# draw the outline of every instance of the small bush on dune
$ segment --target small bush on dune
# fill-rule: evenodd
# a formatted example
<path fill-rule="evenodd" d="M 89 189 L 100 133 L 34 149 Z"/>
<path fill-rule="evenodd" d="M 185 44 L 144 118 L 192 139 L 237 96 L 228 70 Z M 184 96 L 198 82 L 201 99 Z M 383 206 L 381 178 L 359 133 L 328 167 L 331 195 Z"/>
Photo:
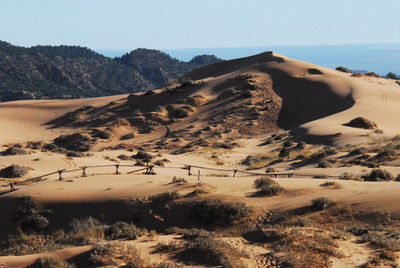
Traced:
<path fill-rule="evenodd" d="M 298 150 L 303 150 L 305 148 L 306 144 L 306 143 L 302 141 L 298 143 L 297 144 L 295 148 Z"/>
<path fill-rule="evenodd" d="M 124 243 L 114 242 L 107 243 L 98 243 L 93 246 L 90 252 L 89 262 L 93 263 L 96 267 L 101 266 L 105 266 L 110 265 L 115 266 L 119 266 L 123 264 L 128 264 L 128 267 L 148 267 L 147 262 L 143 259 L 141 257 L 138 251 L 134 246 L 128 245 Z"/>
<path fill-rule="evenodd" d="M 254 187 L 257 188 L 263 188 L 261 187 L 266 186 L 276 184 L 276 182 L 269 177 L 262 177 L 257 179 L 256 179 L 253 184 Z"/>
<path fill-rule="evenodd" d="M 370 174 L 362 176 L 363 180 L 366 181 L 389 181 L 394 179 L 394 176 L 389 172 L 385 170 L 381 169 L 373 169 Z"/>
<path fill-rule="evenodd" d="M 1 153 L 1 154 L 5 156 L 12 155 L 25 155 L 27 154 L 26 150 L 25 150 L 18 144 L 19 145 L 15 145 L 10 147 L 6 150 Z"/>
<path fill-rule="evenodd" d="M 172 183 L 187 183 L 187 180 L 185 178 L 179 177 L 174 176 L 172 180 Z"/>
<path fill-rule="evenodd" d="M 361 181 L 361 180 L 360 176 L 352 173 L 344 172 L 346 173 L 341 174 L 339 177 L 339 179 L 344 180 L 350 180 Z"/>
<path fill-rule="evenodd" d="M 45 211 L 39 210 L 37 205 L 30 196 L 24 196 L 21 201 L 14 215 L 14 220 L 20 229 L 26 231 L 41 231 L 47 228 L 49 221 L 45 215 L 51 212 L 49 211 Z"/>
<path fill-rule="evenodd" d="M 126 223 L 127 222 L 117 222 L 113 224 L 106 227 L 104 231 L 105 236 L 109 239 L 113 240 L 117 239 L 126 238 L 132 240 L 136 239 L 139 236 L 143 235 L 145 232 L 141 229 L 136 227 L 135 225 Z"/>
<path fill-rule="evenodd" d="M 226 242 L 220 239 L 209 237 L 200 237 L 190 242 L 185 246 L 185 250 L 188 254 L 193 253 L 201 254 L 207 260 L 215 263 L 224 267 L 245 267 L 244 263 L 239 259 L 242 257 L 247 257 L 247 254 L 243 251 L 237 249 Z"/>
<path fill-rule="evenodd" d="M 263 196 L 273 196 L 278 195 L 278 194 L 283 192 L 284 190 L 284 188 L 279 185 L 267 185 L 269 186 L 264 186 L 258 191 L 258 195 L 259 194 Z"/>
<path fill-rule="evenodd" d="M 177 199 L 181 198 L 181 196 L 178 191 L 174 190 L 170 191 L 168 191 L 160 194 L 154 195 L 149 197 L 149 200 L 151 200 L 152 204 L 159 203 L 167 203 Z"/>
<path fill-rule="evenodd" d="M 262 195 L 263 196 L 273 196 L 278 194 L 284 191 L 284 188 L 282 187 L 276 182 L 270 178 L 268 177 L 263 177 L 256 179 L 253 184 L 255 188 L 259 189 L 258 194 Z"/>
<path fill-rule="evenodd" d="M 290 155 L 290 153 L 288 149 L 287 148 L 283 148 L 280 150 L 279 157 L 282 158 L 289 157 Z"/>
<path fill-rule="evenodd" d="M 32 263 L 24 267 L 27 268 L 75 268 L 75 266 L 67 262 L 56 258 L 50 257 L 41 257 L 37 259 Z"/>
<path fill-rule="evenodd" d="M 133 132 L 129 132 L 131 133 L 128 133 L 120 137 L 120 140 L 125 140 L 134 138 L 135 136 Z"/>
<path fill-rule="evenodd" d="M 74 241 L 72 243 L 79 244 L 86 244 L 91 243 L 91 239 L 104 239 L 104 232 L 105 226 L 101 222 L 94 218 L 89 216 L 90 217 L 78 219 L 73 219 L 70 224 L 71 228 L 72 228 L 71 232 L 71 236 Z"/>
<path fill-rule="evenodd" d="M 190 205 L 191 211 L 191 217 L 204 223 L 213 223 L 222 222 L 230 224 L 234 221 L 249 215 L 253 210 L 244 203 L 237 203 L 225 202 L 221 200 L 217 199 L 206 199 L 208 200 L 195 201 Z"/>
<path fill-rule="evenodd" d="M 12 165 L 0 170 L 0 177 L 7 178 L 18 178 L 23 176 L 27 174 L 28 172 L 28 168 L 22 166 L 16 165 Z"/>
<path fill-rule="evenodd" d="M 111 133 L 105 130 L 93 129 L 92 132 L 92 136 L 97 138 L 104 139 L 109 139 L 111 137 Z"/>
<path fill-rule="evenodd" d="M 332 200 L 329 198 L 325 197 L 321 197 L 319 198 L 314 199 L 311 201 L 312 205 L 311 206 L 315 209 L 319 210 L 323 210 L 327 208 L 332 204 Z"/>
<path fill-rule="evenodd" d="M 349 69 L 345 67 L 341 66 L 337 67 L 336 66 L 336 70 L 346 73 L 351 73 L 353 72 Z"/>

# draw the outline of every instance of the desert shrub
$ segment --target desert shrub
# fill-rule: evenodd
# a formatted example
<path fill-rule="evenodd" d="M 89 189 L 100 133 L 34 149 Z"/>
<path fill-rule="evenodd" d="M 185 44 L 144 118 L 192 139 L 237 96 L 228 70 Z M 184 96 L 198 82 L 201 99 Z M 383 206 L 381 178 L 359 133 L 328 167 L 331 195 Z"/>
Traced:
<path fill-rule="evenodd" d="M 284 190 L 284 188 L 279 185 L 270 185 L 266 186 L 263 186 L 258 192 L 259 195 L 266 196 L 273 196 L 278 195 L 278 194 L 283 192 Z"/>
<path fill-rule="evenodd" d="M 83 153 L 75 151 L 67 151 L 66 154 L 67 157 L 83 157 L 84 155 Z"/>
<path fill-rule="evenodd" d="M 87 135 L 83 135 L 79 133 L 74 133 L 76 134 L 66 135 L 62 135 L 57 138 L 53 141 L 54 144 L 65 149 L 73 151 L 79 151 L 81 152 L 90 150 L 94 143 Z"/>
<path fill-rule="evenodd" d="M 145 232 L 141 229 L 136 227 L 135 225 L 126 223 L 127 222 L 117 222 L 113 224 L 105 227 L 104 234 L 105 235 L 107 239 L 113 240 L 117 239 L 126 238 L 132 240 L 136 239 L 139 236 L 143 235 Z"/>
<path fill-rule="evenodd" d="M 332 204 L 332 200 L 330 198 L 324 197 L 321 197 L 314 199 L 311 201 L 312 205 L 311 204 L 312 208 L 313 208 L 317 210 L 323 210 L 327 208 Z"/>
<path fill-rule="evenodd" d="M 166 262 L 162 262 L 160 263 L 155 267 L 158 268 L 183 268 L 187 266 L 178 263 Z"/>
<path fill-rule="evenodd" d="M 24 267 L 27 268 L 74 268 L 75 266 L 63 260 L 58 259 L 53 257 L 40 257 L 37 259 L 32 263 Z"/>
<path fill-rule="evenodd" d="M 391 72 L 389 72 L 386 76 L 386 78 L 397 80 L 398 78 L 398 77 L 395 73 Z"/>
<path fill-rule="evenodd" d="M 49 221 L 46 216 L 47 214 L 52 213 L 49 211 L 39 210 L 37 205 L 30 196 L 24 196 L 19 200 L 19 204 L 15 213 L 14 214 L 14 219 L 19 229 L 26 231 L 41 231 L 47 228 Z"/>
<path fill-rule="evenodd" d="M 384 249 L 386 250 L 382 250 L 379 254 L 379 257 L 382 259 L 388 259 L 386 260 L 396 261 L 397 259 L 397 254 L 392 251 L 388 250 Z"/>
<path fill-rule="evenodd" d="M 328 181 L 322 184 L 320 184 L 320 186 L 325 187 L 332 187 L 336 189 L 340 189 L 343 187 L 340 184 L 334 181 Z"/>
<path fill-rule="evenodd" d="M 174 176 L 172 180 L 172 183 L 187 183 L 187 180 L 185 178 L 179 177 Z"/>
<path fill-rule="evenodd" d="M 277 171 L 273 168 L 271 167 L 268 167 L 265 171 L 265 173 L 273 173 Z"/>
<path fill-rule="evenodd" d="M 378 126 L 375 123 L 369 120 L 362 117 L 358 117 L 353 119 L 347 123 L 346 123 L 342 125 L 356 128 L 370 129 L 374 129 Z"/>
<path fill-rule="evenodd" d="M 283 145 L 285 148 L 290 147 L 294 145 L 294 142 L 290 139 L 286 140 L 283 144 Z"/>
<path fill-rule="evenodd" d="M 243 203 L 239 203 L 225 202 L 221 200 L 217 199 L 207 199 L 205 200 L 195 201 L 191 203 L 190 210 L 190 214 L 193 219 L 198 220 L 204 223 L 212 223 L 223 222 L 229 224 L 236 220 L 244 217 L 248 215 L 252 212 L 252 209 Z"/>
<path fill-rule="evenodd" d="M 386 235 L 380 232 L 376 231 L 367 231 L 369 232 L 365 233 L 361 236 L 361 240 L 364 242 L 369 242 L 374 246 L 378 248 L 382 248 L 387 249 L 393 251 L 400 251 L 400 243 L 397 239 L 390 236 L 391 235 Z"/>
<path fill-rule="evenodd" d="M 350 156 L 361 155 L 367 153 L 368 151 L 367 149 L 363 147 L 359 147 L 359 148 L 354 149 L 349 152 L 348 155 Z"/>
<path fill-rule="evenodd" d="M 21 146 L 17 144 L 17 145 L 12 146 L 10 147 L 6 150 L 1 153 L 1 154 L 5 156 L 12 155 L 25 155 L 27 154 L 26 150 L 24 150 Z"/>
<path fill-rule="evenodd" d="M 189 116 L 189 113 L 187 109 L 182 108 L 178 108 L 176 109 L 170 109 L 172 110 L 168 111 L 169 117 L 174 118 L 184 118 Z"/>
<path fill-rule="evenodd" d="M 92 136 L 97 138 L 104 139 L 109 139 L 111 137 L 111 133 L 109 131 L 96 129 L 92 129 Z"/>
<path fill-rule="evenodd" d="M 331 167 L 331 164 L 327 161 L 322 161 L 318 163 L 318 168 L 327 168 Z"/>
<path fill-rule="evenodd" d="M 132 158 L 135 159 L 141 160 L 145 162 L 150 162 L 153 157 L 152 155 L 146 152 L 139 150 L 136 155 L 133 155 Z"/>
<path fill-rule="evenodd" d="M 301 141 L 298 143 L 297 144 L 295 148 L 298 150 L 303 150 L 305 148 L 306 144 L 305 142 Z"/>
<path fill-rule="evenodd" d="M 12 165 L 0 170 L 0 177 L 7 178 L 18 178 L 23 176 L 27 174 L 28 172 L 28 168 L 22 166 L 16 165 Z"/>
<path fill-rule="evenodd" d="M 279 153 L 279 157 L 282 158 L 291 156 L 290 155 L 290 151 L 286 148 L 282 148 Z"/>
<path fill-rule="evenodd" d="M 394 179 L 394 176 L 389 172 L 385 170 L 381 169 L 373 169 L 370 174 L 369 174 L 362 176 L 362 179 L 365 181 L 389 181 Z"/>
<path fill-rule="evenodd" d="M 91 239 L 104 239 L 104 231 L 105 227 L 100 221 L 90 216 L 86 218 L 74 219 L 70 222 L 71 230 L 71 236 L 74 240 L 73 243 L 78 244 L 86 244 L 91 242 Z"/>
<path fill-rule="evenodd" d="M 156 160 L 154 163 L 154 165 L 163 167 L 164 165 L 165 167 L 165 161 L 163 160 Z"/>
<path fill-rule="evenodd" d="M 361 181 L 361 180 L 360 176 L 352 173 L 344 172 L 346 173 L 342 173 L 339 177 L 339 179 L 344 180 L 350 180 Z"/>
<path fill-rule="evenodd" d="M 244 263 L 241 262 L 240 257 L 247 257 L 247 254 L 243 251 L 237 249 L 226 242 L 220 239 L 209 237 L 199 237 L 192 241 L 186 244 L 184 251 L 189 254 L 199 254 L 207 260 L 219 265 L 223 267 L 243 267 Z"/>
<path fill-rule="evenodd" d="M 124 154 L 122 154 L 118 156 L 119 159 L 124 160 L 131 160 L 131 157 Z"/>
<path fill-rule="evenodd" d="M 337 67 L 336 66 L 336 70 L 346 73 L 351 73 L 353 72 L 349 69 L 345 67 L 341 66 Z"/>
<path fill-rule="evenodd" d="M 364 73 L 365 76 L 376 77 L 380 77 L 380 75 L 379 75 L 374 72 L 368 72 Z"/>
<path fill-rule="evenodd" d="M 263 186 L 267 186 L 277 184 L 274 180 L 269 177 L 262 177 L 257 179 L 256 179 L 253 184 L 254 187 L 257 188 L 262 188 Z"/>
<path fill-rule="evenodd" d="M 128 267 L 148 267 L 147 262 L 143 259 L 141 257 L 138 251 L 134 246 L 128 245 L 124 243 L 112 242 L 106 243 L 98 243 L 94 245 L 90 251 L 89 261 L 97 267 L 100 266 L 112 265 L 113 266 L 119 266 L 123 264 L 128 264 Z"/>
<path fill-rule="evenodd" d="M 27 141 L 26 148 L 35 149 L 40 149 L 43 143 L 44 142 L 39 141 L 35 142 L 33 141 L 29 141 L 28 143 Z"/>
<path fill-rule="evenodd" d="M 168 191 L 160 194 L 154 195 L 149 197 L 149 199 L 153 204 L 158 203 L 167 203 L 177 199 L 181 198 L 181 196 L 178 191 L 174 190 L 170 191 Z"/>
<path fill-rule="evenodd" d="M 282 187 L 276 182 L 270 178 L 268 177 L 263 177 L 256 179 L 253 184 L 254 187 L 258 189 L 259 189 L 258 194 L 264 196 L 273 196 L 278 194 L 284 191 L 284 188 Z"/>
<path fill-rule="evenodd" d="M 120 137 L 120 140 L 125 140 L 134 138 L 135 136 L 133 132 L 129 132 L 131 133 L 128 133 Z"/>

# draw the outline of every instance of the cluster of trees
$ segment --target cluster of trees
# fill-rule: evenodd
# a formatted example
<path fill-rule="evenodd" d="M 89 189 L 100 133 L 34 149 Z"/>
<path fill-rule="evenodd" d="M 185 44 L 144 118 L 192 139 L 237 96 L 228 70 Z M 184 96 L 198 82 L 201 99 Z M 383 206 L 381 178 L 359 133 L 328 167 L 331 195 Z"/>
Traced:
<path fill-rule="evenodd" d="M 44 98 L 77 98 L 103 96 L 138 92 L 160 87 L 186 73 L 201 66 L 219 61 L 216 57 L 207 55 L 196 57 L 191 62 L 182 62 L 172 58 L 168 55 L 157 50 L 138 49 L 119 58 L 112 59 L 99 54 L 87 48 L 76 46 L 37 46 L 29 48 L 14 46 L 6 42 L 0 41 L 0 100 L 5 101 L 21 99 Z"/>

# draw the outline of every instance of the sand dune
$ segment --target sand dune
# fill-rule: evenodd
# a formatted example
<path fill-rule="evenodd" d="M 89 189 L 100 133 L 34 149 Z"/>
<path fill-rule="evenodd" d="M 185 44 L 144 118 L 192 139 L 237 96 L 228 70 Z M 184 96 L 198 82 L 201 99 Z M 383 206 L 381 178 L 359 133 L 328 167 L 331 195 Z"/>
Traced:
<path fill-rule="evenodd" d="M 221 62 L 192 71 L 183 78 L 190 82 L 164 88 L 147 94 L 125 95 L 81 100 L 44 100 L 20 101 L 0 104 L 0 125 L 5 131 L 0 132 L 0 139 L 5 149 L 8 144 L 39 140 L 48 142 L 65 133 L 84 132 L 93 127 L 109 130 L 112 135 L 109 139 L 99 140 L 89 153 L 80 157 L 67 157 L 63 154 L 32 149 L 25 155 L 0 156 L 0 168 L 15 164 L 31 167 L 30 172 L 16 182 L 61 169 L 79 169 L 75 172 L 64 174 L 64 181 L 58 181 L 58 174 L 47 177 L 42 181 L 17 185 L 17 191 L 9 192 L 8 179 L 0 180 L 0 238 L 4 240 L 15 230 L 13 215 L 20 197 L 27 195 L 45 209 L 51 209 L 51 228 L 69 230 L 69 223 L 74 218 L 92 216 L 108 223 L 132 220 L 130 207 L 137 199 L 146 200 L 149 196 L 175 190 L 182 194 L 178 204 L 195 200 L 215 198 L 226 201 L 243 202 L 255 209 L 254 217 L 270 211 L 287 212 L 306 210 L 305 214 L 296 214 L 293 220 L 303 220 L 302 216 L 318 217 L 324 224 L 341 220 L 341 210 L 349 209 L 362 213 L 364 224 L 371 215 L 389 212 L 394 222 L 400 215 L 400 185 L 397 181 L 375 182 L 336 180 L 343 173 L 366 174 L 373 168 L 359 164 L 349 164 L 349 151 L 360 146 L 371 146 L 371 150 L 361 156 L 373 159 L 379 152 L 379 145 L 366 144 L 376 138 L 396 135 L 400 128 L 400 89 L 394 81 L 382 78 L 356 77 L 312 64 L 290 59 L 278 54 L 268 52 L 246 58 Z M 226 226 L 215 228 L 226 242 L 249 253 L 248 267 L 264 267 L 273 248 L 246 240 L 237 235 L 240 229 L 260 219 L 256 218 L 239 226 Z M 335 238 L 347 256 L 332 258 L 334 267 L 355 267 L 368 261 L 371 254 L 378 254 L 352 234 L 346 233 L 348 238 Z M 246 170 L 263 174 L 266 167 L 273 167 L 279 172 L 294 173 L 293 177 L 281 176 L 273 179 L 287 190 L 277 196 L 259 197 L 252 184 L 258 176 L 242 173 L 233 178 L 233 169 Z M 172 226 L 194 227 L 199 223 L 187 220 L 187 210 L 171 215 L 167 215 L 170 208 L 166 207 L 158 214 L 152 211 L 136 224 L 160 231 Z M 113 124 L 120 119 L 142 120 L 155 115 L 166 121 L 169 113 L 186 105 L 189 98 L 197 96 L 200 102 L 192 106 L 188 116 L 172 120 L 170 124 L 159 124 L 149 133 L 137 133 L 139 128 L 133 124 Z M 146 238 L 127 242 L 142 250 L 146 257 L 155 263 L 161 260 L 178 261 L 175 255 L 156 252 L 158 242 L 182 241 L 181 237 L 158 233 L 154 239 Z M 130 157 L 140 150 L 151 153 L 155 160 L 168 159 L 164 167 L 155 166 L 156 176 L 129 172 L 143 167 L 121 167 L 121 174 L 115 175 L 115 163 L 132 164 L 137 162 Z M 41 256 L 48 255 L 69 259 L 89 250 L 90 246 L 22 256 L 0 256 L 0 266 L 19 267 Z M 322 156 L 322 160 L 332 163 L 334 167 L 320 168 L 317 161 L 295 166 L 306 158 L 325 149 L 323 143 L 331 143 L 337 147 L 331 157 Z M 311 200 L 323 196 L 331 198 L 335 204 L 333 211 L 317 213 L 308 210 Z M 357 117 L 363 117 L 376 123 L 378 131 L 349 127 L 342 125 Z M 278 157 L 279 151 L 292 139 L 304 140 L 308 142 L 300 150 L 291 145 L 290 157 Z M 388 161 L 379 164 L 395 175 L 400 173 L 396 156 L 390 156 Z M 79 114 L 70 121 L 62 115 L 88 105 L 95 106 L 90 110 Z M 311 227 L 292 224 L 290 228 L 305 228 L 305 232 L 331 232 L 317 224 Z M 247 156 L 261 157 L 265 164 L 254 167 L 242 163 Z M 105 164 L 112 166 L 89 169 L 86 179 L 81 176 L 80 167 Z M 201 165 L 200 186 L 197 175 L 200 168 L 192 168 L 193 175 L 189 176 L 185 165 Z M 197 187 L 207 187 L 206 193 L 194 197 L 189 194 Z M 136 135 L 134 139 L 120 140 L 120 136 L 133 130 Z M 327 181 L 339 183 L 337 188 L 320 186 Z M 181 184 L 171 183 L 174 177 L 184 178 L 188 182 Z M 166 125 L 175 133 L 171 136 L 166 135 Z M 174 153 L 185 147 L 193 150 Z M 200 146 L 187 147 L 196 141 Z M 185 263 L 189 266 L 199 267 L 192 263 Z M 290 139 L 286 131 L 294 135 Z M 210 230 L 216 226 L 204 226 Z M 236 113 L 243 108 L 244 112 Z M 340 145 L 353 144 L 347 147 Z"/>

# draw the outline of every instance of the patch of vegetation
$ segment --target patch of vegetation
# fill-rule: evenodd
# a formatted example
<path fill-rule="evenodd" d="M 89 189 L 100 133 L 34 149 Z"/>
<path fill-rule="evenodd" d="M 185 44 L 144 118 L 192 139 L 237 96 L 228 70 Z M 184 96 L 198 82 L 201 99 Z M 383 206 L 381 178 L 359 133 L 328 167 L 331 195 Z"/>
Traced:
<path fill-rule="evenodd" d="M 27 151 L 26 150 L 22 148 L 21 144 L 16 144 L 12 146 L 11 146 L 4 151 L 0 154 L 4 156 L 13 155 L 26 155 L 27 153 Z"/>
<path fill-rule="evenodd" d="M 373 169 L 370 174 L 369 174 L 362 176 L 362 179 L 365 181 L 390 181 L 394 179 L 394 176 L 389 172 L 385 170 L 381 169 Z"/>
<path fill-rule="evenodd" d="M 223 267 L 244 267 L 244 263 L 240 259 L 248 255 L 243 251 L 237 249 L 226 242 L 220 239 L 211 237 L 207 237 L 201 236 L 189 242 L 185 245 L 184 252 L 188 254 L 197 254 L 203 257 L 210 262 Z"/>
<path fill-rule="evenodd" d="M 57 138 L 53 141 L 54 144 L 65 149 L 73 151 L 78 151 L 80 152 L 89 151 L 93 145 L 95 141 L 91 139 L 90 138 L 89 136 L 78 133 L 74 133 L 76 134 L 66 135 L 62 135 Z"/>
<path fill-rule="evenodd" d="M 124 222 L 117 222 L 113 224 L 105 227 L 104 234 L 107 239 L 114 240 L 124 238 L 132 240 L 136 239 L 139 236 L 144 235 L 145 231 L 141 229 L 136 227 L 135 225 Z"/>
<path fill-rule="evenodd" d="M 252 209 L 243 203 L 239 203 L 225 202 L 221 200 L 217 199 L 205 199 L 207 200 L 193 201 L 190 205 L 190 213 L 192 218 L 199 221 L 203 223 L 222 223 L 231 224 L 235 221 L 247 216 L 252 212 Z"/>
<path fill-rule="evenodd" d="M 187 180 L 185 178 L 179 177 L 174 176 L 171 183 L 179 183 L 177 184 L 183 183 L 187 183 Z"/>
<path fill-rule="evenodd" d="M 24 231 L 42 231 L 48 227 L 49 221 L 46 216 L 51 213 L 51 211 L 45 210 L 40 210 L 37 205 L 30 196 L 26 195 L 20 199 L 16 212 L 14 214 L 14 220 L 18 228 Z"/>
<path fill-rule="evenodd" d="M 338 183 L 334 181 L 328 181 L 324 183 L 319 186 L 326 187 L 331 187 L 335 189 L 342 189 L 343 187 Z"/>
<path fill-rule="evenodd" d="M 320 198 L 313 199 L 311 202 L 311 207 L 317 210 L 324 210 L 328 208 L 332 204 L 332 200 L 330 198 L 326 197 L 318 197 Z"/>
<path fill-rule="evenodd" d="M 253 184 L 255 188 L 259 189 L 260 190 L 256 193 L 259 195 L 264 196 L 273 196 L 283 192 L 285 189 L 282 187 L 276 182 L 270 178 L 268 177 L 263 177 L 256 179 Z"/>
<path fill-rule="evenodd" d="M 353 73 L 351 70 L 345 67 L 341 66 L 337 67 L 336 66 L 336 70 L 346 73 Z"/>
<path fill-rule="evenodd" d="M 120 137 L 120 140 L 125 140 L 134 138 L 135 136 L 133 132 L 130 132 Z"/>
<path fill-rule="evenodd" d="M 138 250 L 134 247 L 125 243 L 119 242 L 109 242 L 107 243 L 101 242 L 94 245 L 90 251 L 90 256 L 89 261 L 93 264 L 97 266 L 116 265 L 129 264 L 129 267 L 147 267 L 148 263 L 143 259 L 141 257 Z"/>
<path fill-rule="evenodd" d="M 363 242 L 369 242 L 374 246 L 378 248 L 382 248 L 387 249 L 393 251 L 400 251 L 400 244 L 399 240 L 392 237 L 391 236 L 381 232 L 375 231 L 368 231 L 368 232 L 364 234 L 360 237 Z"/>
<path fill-rule="evenodd" d="M 377 125 L 373 122 L 369 120 L 362 117 L 358 117 L 353 119 L 347 123 L 346 123 L 342 125 L 356 128 L 370 129 L 374 129 L 377 128 Z"/>
<path fill-rule="evenodd" d="M 96 129 L 92 129 L 92 136 L 97 138 L 104 139 L 109 139 L 111 137 L 111 133 L 109 131 Z"/>
<path fill-rule="evenodd" d="M 150 162 L 152 160 L 153 156 L 150 154 L 146 152 L 139 150 L 136 155 L 133 155 L 132 158 L 135 159 L 142 160 L 144 162 Z"/>
<path fill-rule="evenodd" d="M 27 174 L 29 170 L 25 167 L 17 165 L 12 165 L 0 170 L 0 177 L 7 178 L 19 178 Z"/>
<path fill-rule="evenodd" d="M 37 259 L 32 263 L 24 267 L 27 268 L 75 268 L 75 265 L 73 265 L 63 260 L 57 258 L 51 257 L 40 257 Z"/>

